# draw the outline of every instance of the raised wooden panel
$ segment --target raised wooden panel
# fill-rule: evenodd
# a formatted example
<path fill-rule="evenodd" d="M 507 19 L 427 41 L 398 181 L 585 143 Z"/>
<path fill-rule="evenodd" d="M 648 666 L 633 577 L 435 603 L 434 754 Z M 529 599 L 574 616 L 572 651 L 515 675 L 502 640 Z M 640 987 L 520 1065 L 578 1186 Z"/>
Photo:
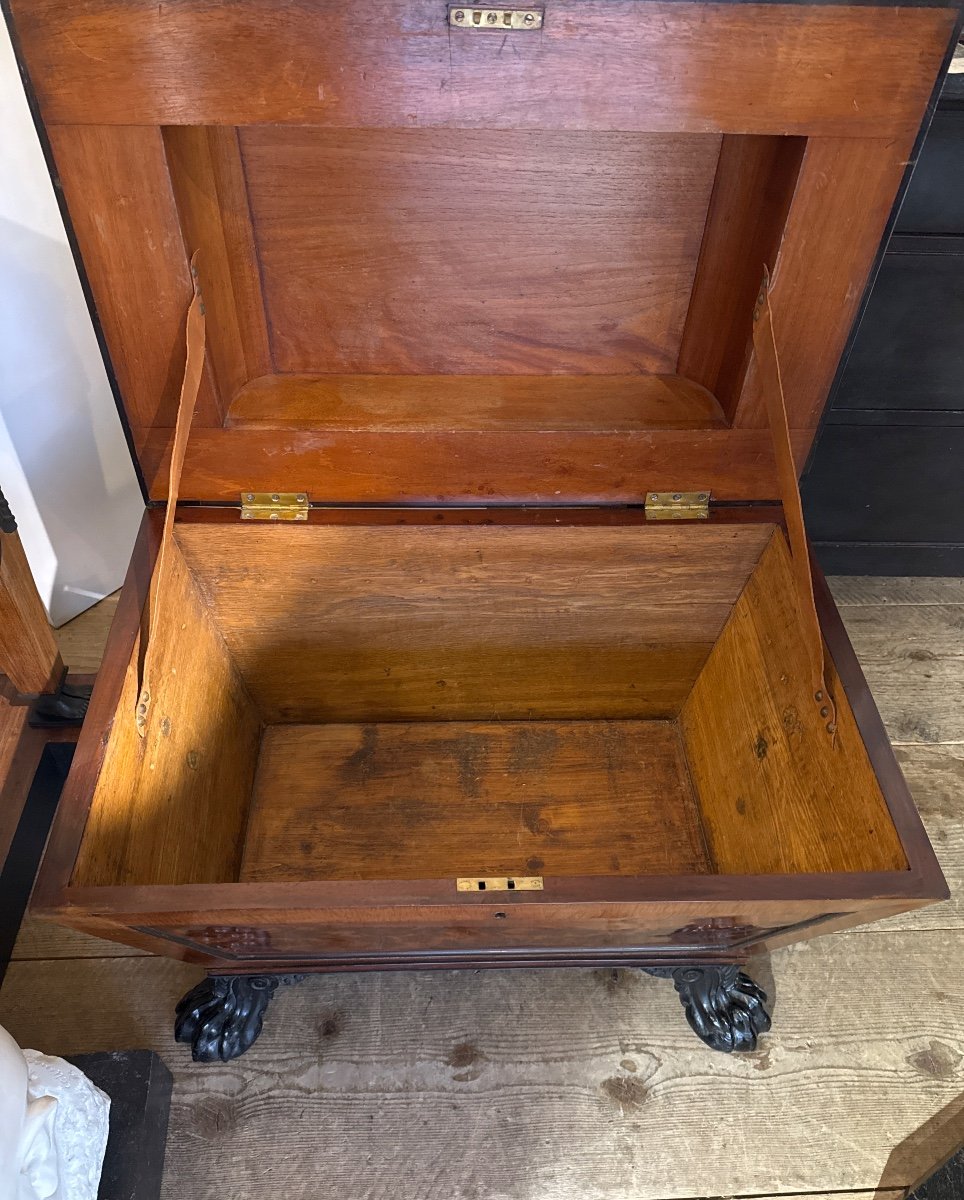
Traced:
<path fill-rule="evenodd" d="M 240 131 L 277 369 L 282 372 L 615 374 L 673 370 L 719 149 L 719 138 L 572 132 L 287 129 L 254 127 Z"/>
<path fill-rule="evenodd" d="M 465 723 L 452 721 L 371 725 L 275 726 L 266 730 L 256 778 L 240 879 L 247 882 L 353 879 L 407 879 L 476 876 L 699 874 L 709 870 L 698 815 L 676 725 L 669 722 L 610 721 Z"/>
<path fill-rule="evenodd" d="M 361 0 L 354 4 L 307 5 L 291 0 L 234 0 L 229 6 L 190 0 L 159 6 L 152 0 L 88 0 L 82 5 L 56 0 L 12 0 L 13 14 L 47 122 L 232 124 L 282 122 L 352 128 L 396 125 L 749 132 L 873 136 L 912 132 L 919 124 L 956 19 L 952 10 L 781 4 L 640 3 L 635 0 L 552 0 L 540 32 L 490 36 L 449 30 L 443 0 Z"/>

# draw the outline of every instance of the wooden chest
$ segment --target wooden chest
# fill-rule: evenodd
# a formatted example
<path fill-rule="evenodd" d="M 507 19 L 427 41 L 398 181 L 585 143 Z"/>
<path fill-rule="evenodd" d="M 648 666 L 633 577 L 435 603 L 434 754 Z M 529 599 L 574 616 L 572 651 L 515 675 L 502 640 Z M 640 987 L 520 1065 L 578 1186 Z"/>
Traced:
<path fill-rule="evenodd" d="M 947 890 L 830 597 L 807 563 L 796 485 L 956 26 L 952 9 L 552 0 L 515 10 L 466 8 L 436 0 L 201 2 L 12 0 L 15 33 L 39 109 L 144 483 L 148 510 L 34 897 L 34 911 L 70 926 L 207 966 L 211 976 L 179 1006 L 178 1035 L 202 1058 L 231 1057 L 251 1044 L 277 981 L 305 972 L 402 967 L 626 964 L 672 975 L 692 1026 L 715 1049 L 748 1049 L 769 1023 L 762 993 L 737 967 L 750 953 L 940 900 Z"/>

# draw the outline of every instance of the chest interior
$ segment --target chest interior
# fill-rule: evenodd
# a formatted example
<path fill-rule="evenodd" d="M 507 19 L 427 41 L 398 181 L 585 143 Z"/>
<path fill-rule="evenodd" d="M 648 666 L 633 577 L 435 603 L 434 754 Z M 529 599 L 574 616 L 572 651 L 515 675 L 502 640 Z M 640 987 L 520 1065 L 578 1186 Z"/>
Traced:
<path fill-rule="evenodd" d="M 179 523 L 154 688 L 152 721 L 143 740 L 135 730 L 138 654 L 133 648 L 72 882 L 77 886 L 242 881 L 477 879 L 507 877 L 523 889 L 531 877 L 900 870 L 906 863 L 842 688 L 834 739 L 813 703 L 783 531 L 770 523 L 686 527 L 311 526 L 295 528 Z"/>

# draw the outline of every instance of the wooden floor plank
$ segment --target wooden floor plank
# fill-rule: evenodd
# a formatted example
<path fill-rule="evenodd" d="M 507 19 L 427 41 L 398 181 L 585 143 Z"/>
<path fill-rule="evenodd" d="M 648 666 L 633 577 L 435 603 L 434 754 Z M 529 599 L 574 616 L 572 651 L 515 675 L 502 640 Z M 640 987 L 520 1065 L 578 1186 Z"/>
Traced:
<path fill-rule="evenodd" d="M 858 1191 L 838 1192 L 815 1192 L 788 1194 L 778 1192 L 779 1200 L 903 1200 L 906 1189 L 885 1189 L 881 1190 L 876 1188 Z M 770 1200 L 770 1196 L 764 1197 L 735 1197 L 730 1200 Z"/>
<path fill-rule="evenodd" d="M 891 577 L 836 576 L 827 578 L 838 606 L 871 604 L 878 605 L 908 604 L 912 605 L 935 604 L 964 604 L 964 579 L 949 577 Z"/>
<path fill-rule="evenodd" d="M 120 595 L 117 591 L 54 631 L 61 655 L 70 672 L 77 673 L 95 673 L 99 668 L 109 630 Z"/>
<path fill-rule="evenodd" d="M 58 1054 L 137 1045 L 159 1050 L 176 1074 L 164 1200 L 316 1198 L 321 1185 L 347 1200 L 534 1197 L 546 1200 L 670 1200 L 709 1195 L 750 1196 L 899 1188 L 936 1164 L 915 1159 L 915 1132 L 960 1101 L 964 1076 L 964 972 L 946 969 L 964 958 L 964 932 L 931 932 L 839 935 L 780 952 L 754 972 L 775 994 L 775 1030 L 751 1056 L 725 1056 L 708 1051 L 689 1033 L 669 982 L 626 971 L 439 972 L 317 977 L 279 992 L 261 1040 L 245 1058 L 225 1066 L 196 1066 L 170 1040 L 170 1010 L 198 971 L 164 959 L 141 958 L 14 963 L 0 998 L 0 1020 L 20 1041 Z M 960 1135 L 959 1120 L 941 1127 L 944 1143 Z"/>
<path fill-rule="evenodd" d="M 840 611 L 892 741 L 896 744 L 964 743 L 964 705 L 961 701 L 964 690 L 964 605 L 851 605 Z"/>
<path fill-rule="evenodd" d="M 875 924 L 874 930 L 964 929 L 964 745 L 943 745 L 939 746 L 898 746 L 896 754 L 943 870 L 951 891 L 951 898 L 943 903 L 900 915 Z M 964 682 L 959 693 L 964 702 Z M 907 952 L 915 953 L 912 943 Z"/>

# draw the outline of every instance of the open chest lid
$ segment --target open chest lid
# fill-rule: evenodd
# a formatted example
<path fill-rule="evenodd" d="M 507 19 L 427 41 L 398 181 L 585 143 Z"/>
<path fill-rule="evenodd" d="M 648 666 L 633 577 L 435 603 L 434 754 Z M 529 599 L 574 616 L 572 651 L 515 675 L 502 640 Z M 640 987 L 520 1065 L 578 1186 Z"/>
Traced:
<path fill-rule="evenodd" d="M 515 10 L 462 8 L 437 0 L 359 0 L 358 4 L 117 0 L 11 0 L 15 33 L 44 124 L 149 499 L 163 500 L 185 355 L 184 320 L 192 290 L 189 262 L 195 251 L 206 313 L 206 360 L 179 492 L 183 500 L 238 503 L 240 492 L 300 492 L 316 503 L 629 504 L 657 490 L 708 491 L 719 501 L 766 499 L 780 494 L 750 330 L 764 265 L 774 274 L 770 302 L 797 467 L 805 459 L 956 24 L 954 9 L 553 0 Z"/>

